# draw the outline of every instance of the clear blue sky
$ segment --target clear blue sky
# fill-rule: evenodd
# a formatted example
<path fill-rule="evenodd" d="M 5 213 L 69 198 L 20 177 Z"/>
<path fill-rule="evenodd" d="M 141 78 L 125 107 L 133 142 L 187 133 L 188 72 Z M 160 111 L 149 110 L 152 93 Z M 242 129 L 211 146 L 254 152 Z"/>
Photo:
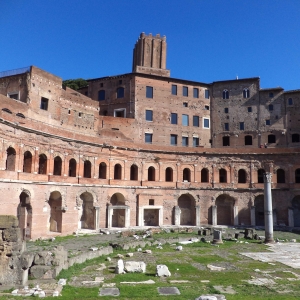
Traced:
<path fill-rule="evenodd" d="M 300 89 L 300 0 L 88 0 L 3 0 L 0 6 L 0 71 L 34 65 L 65 79 L 76 78 L 94 78 L 131 72 L 132 60 L 132 50 L 136 40 L 141 32 L 165 35 L 167 39 L 167 68 L 171 70 L 171 77 L 210 83 L 214 81 L 249 77 L 261 77 L 261 88 L 282 86 L 286 90 Z"/>

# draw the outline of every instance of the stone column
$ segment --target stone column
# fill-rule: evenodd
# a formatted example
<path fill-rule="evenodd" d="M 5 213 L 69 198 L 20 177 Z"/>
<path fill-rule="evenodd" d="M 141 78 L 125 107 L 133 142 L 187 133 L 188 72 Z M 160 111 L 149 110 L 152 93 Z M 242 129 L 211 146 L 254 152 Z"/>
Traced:
<path fill-rule="evenodd" d="M 213 206 L 212 207 L 212 225 L 215 226 L 217 225 L 217 206 L 215 205 Z"/>
<path fill-rule="evenodd" d="M 235 226 L 239 224 L 238 217 L 238 206 L 234 206 L 233 209 L 234 224 Z"/>
<path fill-rule="evenodd" d="M 125 212 L 125 228 L 129 228 L 130 226 L 130 207 L 128 207 L 130 206 L 126 207 Z"/>
<path fill-rule="evenodd" d="M 138 223 L 138 226 L 144 226 L 144 207 L 139 207 Z"/>
<path fill-rule="evenodd" d="M 180 226 L 178 225 L 180 225 L 180 221 L 181 211 L 179 206 L 175 206 L 174 213 L 174 225 Z"/>
<path fill-rule="evenodd" d="M 255 212 L 255 206 L 251 206 L 251 226 L 255 226 L 256 225 Z"/>
<path fill-rule="evenodd" d="M 159 226 L 162 226 L 163 224 L 163 208 L 162 206 L 159 210 Z"/>
<path fill-rule="evenodd" d="M 195 207 L 196 213 L 196 224 L 194 225 L 199 226 L 200 226 L 201 222 L 200 224 L 200 205 L 196 205 Z"/>
<path fill-rule="evenodd" d="M 264 209 L 265 229 L 265 243 L 270 243 L 274 242 L 273 235 L 273 216 L 272 203 L 271 184 L 271 180 L 272 176 L 271 173 L 264 173 Z"/>
<path fill-rule="evenodd" d="M 113 211 L 113 207 L 112 205 L 108 205 L 107 208 L 107 227 L 110 228 L 112 227 L 112 219 Z"/>
<path fill-rule="evenodd" d="M 288 226 L 290 227 L 294 227 L 294 218 L 293 209 L 289 208 L 288 209 Z"/>
<path fill-rule="evenodd" d="M 95 222 L 94 226 L 95 230 L 98 230 L 99 228 L 100 214 L 99 215 L 100 209 L 100 207 L 94 207 L 95 211 L 94 214 L 95 212 L 95 216 L 94 220 Z"/>

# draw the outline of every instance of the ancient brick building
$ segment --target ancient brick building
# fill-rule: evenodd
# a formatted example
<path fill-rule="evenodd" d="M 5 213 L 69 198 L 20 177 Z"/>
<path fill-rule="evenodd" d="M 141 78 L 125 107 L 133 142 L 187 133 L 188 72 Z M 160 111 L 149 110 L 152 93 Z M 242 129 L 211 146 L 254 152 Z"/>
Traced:
<path fill-rule="evenodd" d="M 88 80 L 89 86 L 78 91 L 62 87 L 62 79 L 33 66 L 26 68 L 0 73 L 0 122 L 1 144 L 0 168 L 1 214 L 16 215 L 24 238 L 34 238 L 70 234 L 80 229 L 93 229 L 119 227 L 176 225 L 263 225 L 263 172 L 272 172 L 272 188 L 274 224 L 280 226 L 300 227 L 300 91 L 285 91 L 281 88 L 260 89 L 259 78 L 251 78 L 205 83 L 173 78 L 166 66 L 166 37 L 141 34 L 134 47 L 132 73 Z"/>

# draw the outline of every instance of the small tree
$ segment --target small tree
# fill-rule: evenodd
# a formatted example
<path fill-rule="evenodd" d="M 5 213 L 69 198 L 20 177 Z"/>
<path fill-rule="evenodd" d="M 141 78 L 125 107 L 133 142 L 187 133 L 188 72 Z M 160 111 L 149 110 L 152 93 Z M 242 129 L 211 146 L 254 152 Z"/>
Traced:
<path fill-rule="evenodd" d="M 76 79 L 74 79 L 64 80 L 62 85 L 63 85 L 64 89 L 66 87 L 68 87 L 72 89 L 77 90 L 81 88 L 86 87 L 88 86 L 88 82 L 84 79 L 80 78 Z"/>

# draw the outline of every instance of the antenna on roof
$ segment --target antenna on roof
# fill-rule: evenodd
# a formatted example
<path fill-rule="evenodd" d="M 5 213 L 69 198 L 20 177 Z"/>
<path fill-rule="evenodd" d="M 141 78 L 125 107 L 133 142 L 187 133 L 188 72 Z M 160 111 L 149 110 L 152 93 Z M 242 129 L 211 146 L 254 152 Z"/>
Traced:
<path fill-rule="evenodd" d="M 236 80 L 238 80 L 238 75 L 236 75 Z"/>

